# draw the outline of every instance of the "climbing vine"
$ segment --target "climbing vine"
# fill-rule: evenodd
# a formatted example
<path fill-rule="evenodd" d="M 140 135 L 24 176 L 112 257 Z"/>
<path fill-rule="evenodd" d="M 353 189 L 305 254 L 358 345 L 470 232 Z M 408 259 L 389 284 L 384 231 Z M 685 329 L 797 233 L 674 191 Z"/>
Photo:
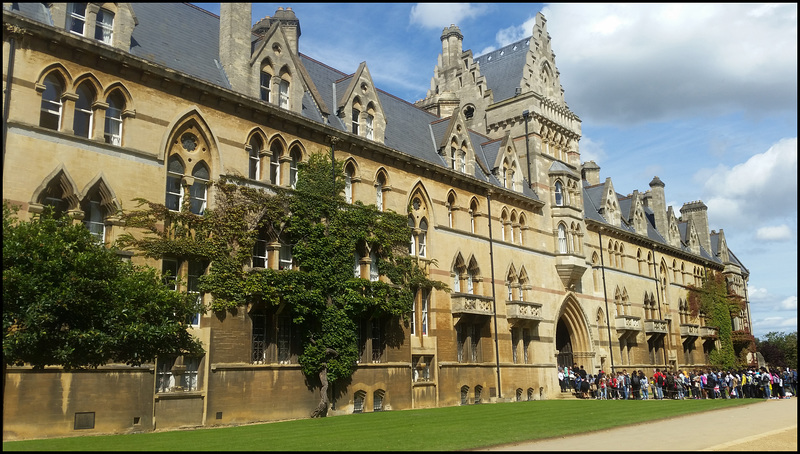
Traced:
<path fill-rule="evenodd" d="M 730 293 L 724 276 L 719 273 L 710 272 L 700 287 L 689 285 L 688 301 L 690 310 L 693 317 L 703 314 L 707 317 L 707 325 L 718 328 L 718 338 L 720 342 L 720 348 L 711 352 L 709 360 L 713 366 L 724 369 L 736 367 L 739 360 L 735 353 L 733 342 L 732 317 L 743 309 L 745 303 L 742 298 L 734 294 Z"/>
<path fill-rule="evenodd" d="M 333 172 L 331 161 L 322 153 L 311 155 L 308 161 L 299 165 L 297 185 L 294 190 L 275 188 L 273 193 L 251 187 L 243 178 L 225 177 L 215 183 L 216 205 L 199 217 L 184 210 L 179 213 L 168 210 L 163 204 L 140 200 L 138 209 L 125 215 L 127 225 L 138 229 L 122 238 L 123 245 L 156 259 L 169 255 L 181 259 L 204 260 L 211 264 L 208 273 L 199 279 L 199 291 L 212 295 L 209 310 L 221 316 L 240 307 L 262 306 L 275 309 L 280 305 L 289 309 L 295 333 L 299 333 L 302 350 L 298 359 L 304 373 L 311 379 L 317 379 L 322 400 L 311 416 L 325 416 L 328 404 L 328 383 L 345 382 L 353 375 L 359 357 L 357 326 L 360 321 L 372 318 L 386 318 L 399 323 L 407 322 L 416 293 L 420 290 L 448 290 L 445 284 L 428 278 L 425 270 L 407 253 L 411 230 L 407 223 L 407 214 L 381 211 L 374 205 L 346 202 L 343 195 L 345 185 L 341 163 L 336 163 Z M 295 268 L 283 270 L 249 267 L 259 232 L 274 242 L 290 246 Z M 383 279 L 375 281 L 354 276 L 354 259 L 368 251 L 378 258 L 377 268 Z"/>

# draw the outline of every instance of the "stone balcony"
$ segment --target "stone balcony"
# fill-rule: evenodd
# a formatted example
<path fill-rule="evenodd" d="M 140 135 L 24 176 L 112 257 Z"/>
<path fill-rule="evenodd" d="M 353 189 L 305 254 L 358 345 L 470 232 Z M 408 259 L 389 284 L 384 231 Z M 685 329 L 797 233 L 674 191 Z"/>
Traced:
<path fill-rule="evenodd" d="M 642 328 L 641 323 L 641 318 L 637 316 L 621 315 L 620 317 L 619 315 L 615 317 L 615 326 L 616 330 L 621 331 L 641 331 Z"/>
<path fill-rule="evenodd" d="M 507 313 L 507 317 L 510 322 L 516 320 L 521 321 L 539 321 L 543 320 L 542 313 L 542 304 L 530 302 L 513 300 L 515 301 L 506 301 Z"/>
<path fill-rule="evenodd" d="M 681 324 L 680 329 L 681 337 L 700 337 L 700 329 L 699 325 L 695 324 Z"/>
<path fill-rule="evenodd" d="M 705 338 L 717 338 L 718 336 L 719 329 L 715 327 L 703 326 L 699 327 L 700 337 Z"/>
<path fill-rule="evenodd" d="M 566 288 L 573 288 L 579 283 L 581 278 L 588 267 L 587 267 L 585 258 L 578 256 L 565 254 L 556 256 L 556 267 L 558 274 Z"/>
<path fill-rule="evenodd" d="M 647 319 L 644 324 L 646 334 L 650 335 L 659 334 L 668 334 L 668 325 L 666 320 L 654 319 Z"/>
<path fill-rule="evenodd" d="M 464 293 L 451 293 L 452 314 L 457 316 L 467 314 L 482 315 L 486 315 L 490 316 L 494 314 L 492 304 L 492 298 L 484 296 Z"/>

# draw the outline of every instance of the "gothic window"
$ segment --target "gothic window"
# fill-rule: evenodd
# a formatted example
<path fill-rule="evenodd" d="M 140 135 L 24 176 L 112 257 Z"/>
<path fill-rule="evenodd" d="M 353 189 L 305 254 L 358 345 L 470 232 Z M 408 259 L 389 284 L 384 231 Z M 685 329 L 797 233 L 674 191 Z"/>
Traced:
<path fill-rule="evenodd" d="M 411 255 L 415 255 L 417 248 L 416 239 L 417 237 L 414 231 L 415 225 L 415 221 L 413 215 L 409 215 L 408 224 L 409 227 L 412 231 L 410 238 L 409 253 Z"/>
<path fill-rule="evenodd" d="M 358 135 L 359 133 L 359 123 L 360 111 L 354 103 L 351 114 L 351 133 Z"/>
<path fill-rule="evenodd" d="M 269 239 L 266 227 L 262 227 L 258 230 L 253 250 L 252 259 L 252 266 L 256 268 L 268 268 L 268 247 Z"/>
<path fill-rule="evenodd" d="M 518 237 L 519 245 L 522 245 L 521 246 L 525 244 L 526 222 L 524 214 L 520 214 L 519 220 Z"/>
<path fill-rule="evenodd" d="M 60 125 L 63 105 L 61 99 L 63 94 L 64 86 L 59 76 L 55 73 L 50 73 L 44 80 L 44 90 L 42 94 L 40 121 L 39 125 L 43 127 L 55 130 L 60 130 Z"/>
<path fill-rule="evenodd" d="M 192 172 L 193 182 L 190 188 L 190 211 L 195 214 L 200 215 L 204 214 L 207 204 L 207 196 L 208 186 L 210 178 L 210 174 L 207 166 L 201 161 L 196 164 Z"/>
<path fill-rule="evenodd" d="M 290 159 L 291 157 L 289 172 L 289 184 L 292 189 L 296 189 L 297 180 L 298 176 L 298 165 L 302 158 L 302 155 L 299 149 L 295 145 L 292 149 L 290 153 Z"/>
<path fill-rule="evenodd" d="M 280 159 L 283 153 L 283 148 L 279 141 L 274 141 L 270 149 L 271 153 L 270 164 L 270 183 L 274 185 L 280 185 Z"/>
<path fill-rule="evenodd" d="M 345 198 L 347 203 L 353 203 L 353 185 L 354 169 L 351 163 L 348 163 L 345 168 Z"/>
<path fill-rule="evenodd" d="M 267 68 L 262 68 L 260 75 L 260 99 L 263 101 L 270 102 L 271 87 L 271 83 L 272 75 L 267 70 Z"/>
<path fill-rule="evenodd" d="M 353 413 L 363 413 L 366 394 L 366 392 L 362 390 L 358 390 L 354 395 L 354 404 Z"/>
<path fill-rule="evenodd" d="M 474 234 L 476 231 L 476 223 L 478 215 L 478 206 L 477 201 L 473 199 L 470 205 L 470 232 Z"/>
<path fill-rule="evenodd" d="M 428 316 L 430 297 L 431 290 L 422 290 L 421 309 L 421 331 L 423 336 L 428 336 Z"/>
<path fill-rule="evenodd" d="M 262 151 L 263 147 L 261 139 L 257 135 L 253 135 L 249 143 L 249 172 L 248 174 L 250 179 L 259 180 L 261 177 L 261 159 L 260 155 Z"/>
<path fill-rule="evenodd" d="M 371 140 L 374 136 L 374 116 L 371 114 L 367 114 L 365 120 L 365 130 L 366 128 L 365 134 L 366 138 Z"/>
<path fill-rule="evenodd" d="M 114 14 L 110 11 L 101 8 L 98 12 L 96 18 L 95 39 L 106 44 L 112 44 Z"/>
<path fill-rule="evenodd" d="M 181 211 L 181 208 L 184 192 L 183 184 L 184 166 L 181 160 L 178 156 L 172 156 L 168 162 L 166 189 L 166 197 L 165 204 L 167 208 L 173 211 Z"/>
<path fill-rule="evenodd" d="M 376 187 L 376 203 L 378 211 L 384 211 L 384 187 L 386 183 L 385 178 L 383 174 L 379 174 L 376 180 L 375 189 Z"/>
<path fill-rule="evenodd" d="M 378 261 L 379 261 L 377 253 L 375 251 L 371 251 L 369 255 L 370 260 L 369 273 L 369 277 L 370 281 L 375 282 L 379 280 L 379 276 Z"/>
<path fill-rule="evenodd" d="M 560 223 L 558 226 L 558 252 L 562 254 L 566 254 L 568 252 L 567 245 L 566 228 L 564 224 Z"/>
<path fill-rule="evenodd" d="M 512 212 L 511 215 L 509 226 L 509 238 L 511 243 L 515 243 L 515 229 L 517 228 L 517 224 L 516 213 Z"/>
<path fill-rule="evenodd" d="M 67 29 L 72 33 L 82 36 L 84 35 L 84 30 L 86 19 L 86 3 L 71 3 L 69 5 L 67 23 Z"/>
<path fill-rule="evenodd" d="M 289 109 L 290 105 L 289 104 L 289 87 L 290 85 L 288 81 L 281 79 L 279 86 L 279 107 L 286 109 Z"/>
<path fill-rule="evenodd" d="M 383 403 L 385 394 L 385 390 L 376 390 L 373 394 L 373 411 L 377 412 L 383 410 Z"/>
<path fill-rule="evenodd" d="M 279 270 L 291 270 L 293 267 L 293 262 L 292 245 L 285 243 L 281 243 L 279 253 Z"/>
<path fill-rule="evenodd" d="M 419 226 L 418 241 L 418 254 L 421 258 L 426 256 L 426 241 L 428 225 L 427 221 L 424 217 L 420 222 Z"/>
<path fill-rule="evenodd" d="M 454 217 L 456 208 L 455 207 L 455 197 L 453 193 L 449 193 L 447 202 L 448 218 L 448 226 L 452 229 L 454 226 Z"/>
<path fill-rule="evenodd" d="M 556 206 L 564 206 L 563 187 L 560 181 L 556 181 L 555 186 L 555 200 Z"/>
<path fill-rule="evenodd" d="M 104 135 L 105 143 L 111 144 L 117 146 L 121 146 L 122 131 L 123 125 L 122 112 L 125 107 L 125 102 L 123 96 L 117 91 L 115 91 L 107 97 L 106 102 L 109 106 L 106 110 Z"/>
<path fill-rule="evenodd" d="M 75 105 L 73 127 L 74 133 L 79 136 L 89 138 L 91 133 L 93 116 L 92 113 L 92 105 L 94 101 L 94 94 L 88 83 L 83 83 L 76 89 L 77 99 Z"/>
<path fill-rule="evenodd" d="M 501 214 L 501 241 L 506 241 L 506 227 L 508 223 L 507 214 L 504 210 Z"/>

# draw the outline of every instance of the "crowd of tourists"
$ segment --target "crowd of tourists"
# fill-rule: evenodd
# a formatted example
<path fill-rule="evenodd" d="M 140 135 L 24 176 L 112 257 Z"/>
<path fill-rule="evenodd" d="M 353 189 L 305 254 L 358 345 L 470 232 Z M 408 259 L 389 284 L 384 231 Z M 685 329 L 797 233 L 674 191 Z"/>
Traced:
<path fill-rule="evenodd" d="M 721 399 L 742 398 L 781 399 L 797 396 L 797 369 L 781 368 L 753 368 L 738 370 L 681 370 L 673 371 L 656 369 L 650 377 L 641 370 L 632 370 L 629 374 L 627 369 L 608 373 L 601 371 L 597 374 L 587 373 L 583 366 L 558 366 L 558 378 L 562 392 L 573 392 L 578 398 L 603 400 L 694 399 Z"/>

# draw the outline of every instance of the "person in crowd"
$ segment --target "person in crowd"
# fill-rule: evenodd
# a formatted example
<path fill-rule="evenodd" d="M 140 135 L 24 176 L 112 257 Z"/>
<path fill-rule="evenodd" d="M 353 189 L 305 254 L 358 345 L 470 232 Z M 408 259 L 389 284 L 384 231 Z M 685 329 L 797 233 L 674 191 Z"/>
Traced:
<path fill-rule="evenodd" d="M 653 383 L 655 387 L 655 397 L 658 401 L 663 399 L 663 387 L 665 383 L 664 376 L 657 367 L 653 376 Z"/>
<path fill-rule="evenodd" d="M 621 394 L 622 395 L 622 399 L 626 400 L 630 398 L 629 394 L 630 392 L 630 377 L 629 377 L 626 369 L 624 369 L 619 378 Z"/>
<path fill-rule="evenodd" d="M 727 372 L 717 372 L 717 376 L 720 388 L 720 397 L 724 399 L 729 399 L 729 383 L 727 377 Z"/>
<path fill-rule="evenodd" d="M 772 369 L 770 373 L 772 381 L 772 387 L 773 397 L 778 399 L 782 399 L 785 397 L 783 389 L 783 385 L 780 373 L 780 368 L 776 369 Z"/>
<path fill-rule="evenodd" d="M 579 373 L 575 373 L 574 382 L 574 387 L 573 389 L 577 397 L 581 398 L 582 381 L 581 377 Z"/>
<path fill-rule="evenodd" d="M 665 371 L 666 378 L 665 379 L 665 387 L 664 385 L 665 390 L 666 398 L 671 400 L 676 398 L 675 385 L 675 378 L 672 371 Z"/>
<path fill-rule="evenodd" d="M 649 383 L 647 377 L 642 370 L 638 370 L 638 375 L 639 381 L 641 386 L 642 400 L 647 400 L 649 396 Z"/>
<path fill-rule="evenodd" d="M 568 367 L 568 371 L 567 375 L 568 379 L 568 384 L 570 390 L 574 389 L 575 385 L 575 372 L 573 368 Z"/>
<path fill-rule="evenodd" d="M 619 394 L 618 387 L 618 381 L 617 376 L 614 372 L 610 372 L 608 381 L 609 389 L 609 399 L 615 400 L 618 399 Z"/>
<path fill-rule="evenodd" d="M 771 377 L 765 367 L 761 367 L 760 382 L 763 392 L 763 397 L 767 400 L 771 398 L 771 391 L 770 387 L 771 383 Z"/>
<path fill-rule="evenodd" d="M 641 395 L 640 390 L 641 392 L 641 386 L 637 372 L 633 370 L 629 378 L 631 385 L 631 398 L 635 400 L 640 400 Z"/>
<path fill-rule="evenodd" d="M 558 378 L 561 391 L 561 392 L 565 392 L 566 390 L 563 367 L 559 366 L 558 369 Z"/>
<path fill-rule="evenodd" d="M 598 399 L 603 400 L 607 400 L 608 396 L 607 393 L 607 386 L 608 382 L 606 374 L 602 371 L 600 371 L 599 378 L 599 394 Z"/>

